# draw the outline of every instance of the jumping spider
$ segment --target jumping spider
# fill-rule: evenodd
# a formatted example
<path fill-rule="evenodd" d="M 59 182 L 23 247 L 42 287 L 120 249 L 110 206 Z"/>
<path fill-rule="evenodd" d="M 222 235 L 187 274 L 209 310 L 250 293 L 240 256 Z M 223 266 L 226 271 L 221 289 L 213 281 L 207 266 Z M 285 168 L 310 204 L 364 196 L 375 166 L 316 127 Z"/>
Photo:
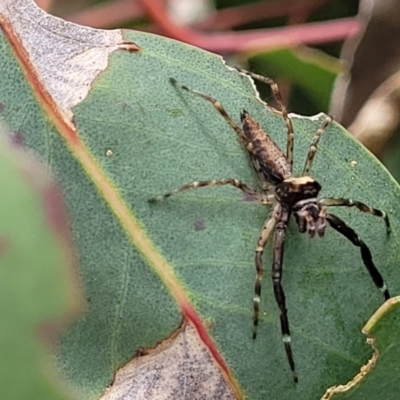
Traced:
<path fill-rule="evenodd" d="M 309 175 L 319 140 L 332 120 L 330 116 L 326 118 L 316 133 L 309 148 L 303 172 L 300 177 L 292 176 L 294 133 L 292 123 L 281 97 L 278 86 L 272 79 L 243 70 L 238 71 L 269 85 L 278 105 L 287 129 L 287 143 L 286 156 L 281 150 L 246 110 L 241 111 L 241 126 L 236 124 L 216 99 L 181 85 L 179 87 L 210 102 L 237 134 L 247 151 L 260 181 L 261 194 L 240 181 L 229 178 L 189 183 L 173 191 L 151 199 L 153 201 L 161 200 L 182 191 L 201 187 L 231 185 L 264 204 L 272 205 L 272 212 L 263 225 L 255 250 L 255 263 L 256 269 L 255 292 L 253 300 L 253 338 L 256 338 L 263 271 L 262 255 L 270 235 L 274 232 L 273 245 L 272 278 L 275 298 L 280 311 L 281 333 L 291 371 L 295 382 L 298 381 L 292 352 L 290 332 L 284 291 L 281 283 L 285 234 L 289 218 L 293 215 L 301 233 L 307 232 L 311 238 L 317 234 L 323 236 L 327 224 L 360 248 L 362 260 L 374 283 L 383 294 L 386 300 L 390 298 L 389 292 L 380 273 L 373 262 L 370 250 L 353 229 L 338 217 L 327 212 L 327 207 L 334 206 L 356 207 L 361 211 L 383 218 L 389 235 L 390 226 L 387 214 L 358 201 L 342 198 L 317 198 L 322 186 Z M 177 87 L 178 82 L 171 77 L 170 82 Z"/>

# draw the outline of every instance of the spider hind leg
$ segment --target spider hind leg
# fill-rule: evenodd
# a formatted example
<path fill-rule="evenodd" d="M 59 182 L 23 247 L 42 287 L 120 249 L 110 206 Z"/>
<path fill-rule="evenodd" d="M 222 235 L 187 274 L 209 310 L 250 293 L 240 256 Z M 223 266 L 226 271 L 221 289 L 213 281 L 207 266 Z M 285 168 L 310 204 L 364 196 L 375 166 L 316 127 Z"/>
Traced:
<path fill-rule="evenodd" d="M 332 121 L 332 117 L 329 116 L 325 118 L 325 119 L 315 135 L 309 148 L 309 150 L 306 159 L 303 171 L 302 176 L 309 175 L 315 155 L 315 154 L 317 150 L 317 146 L 320 140 L 322 135 L 325 131 Z"/>
<path fill-rule="evenodd" d="M 245 135 L 242 129 L 234 122 L 225 109 L 219 101 L 212 97 L 192 89 L 191 89 L 184 85 L 181 85 L 175 78 L 170 78 L 170 82 L 175 86 L 179 86 L 182 89 L 204 99 L 205 100 L 211 103 L 214 107 L 221 115 L 236 133 L 241 141 L 246 145 L 248 144 L 248 140 Z"/>
<path fill-rule="evenodd" d="M 274 209 L 271 216 L 265 221 L 258 239 L 256 248 L 255 253 L 256 277 L 254 289 L 253 306 L 253 339 L 255 339 L 257 335 L 257 330 L 259 319 L 259 308 L 261 296 L 262 283 L 263 273 L 264 273 L 262 256 L 266 245 L 269 239 L 271 234 L 274 230 L 277 223 L 280 217 L 280 208 L 281 208 L 278 204 Z"/>
<path fill-rule="evenodd" d="M 293 376 L 294 382 L 297 383 L 298 379 L 296 371 L 291 344 L 291 338 L 289 326 L 289 322 L 287 313 L 285 293 L 281 283 L 283 267 L 284 245 L 286 228 L 290 217 L 290 210 L 287 208 L 282 208 L 282 212 L 276 226 L 274 238 L 273 251 L 272 277 L 274 294 L 280 313 L 280 318 L 282 338 L 290 368 Z"/>
<path fill-rule="evenodd" d="M 253 339 L 256 339 L 259 316 L 259 308 L 262 284 L 263 271 L 263 266 L 262 255 L 267 242 L 272 232 L 275 230 L 273 246 L 274 250 L 272 272 L 272 277 L 274 293 L 280 312 L 280 319 L 282 338 L 290 368 L 293 376 L 294 382 L 298 382 L 291 344 L 291 339 L 287 314 L 285 294 L 281 283 L 285 230 L 291 213 L 287 210 L 282 210 L 282 206 L 278 203 L 275 207 L 270 218 L 265 221 L 259 239 L 258 238 L 255 254 L 256 274 L 255 289 L 255 293 L 253 301 L 254 310 L 253 317 Z"/>
<path fill-rule="evenodd" d="M 237 68 L 237 71 L 254 79 L 264 83 L 270 86 L 271 90 L 276 102 L 278 105 L 287 130 L 287 144 L 286 157 L 290 166 L 290 170 L 292 171 L 293 161 L 294 137 L 294 131 L 292 121 L 288 114 L 287 108 L 284 103 L 280 92 L 279 87 L 276 82 L 272 79 L 268 77 L 251 72 L 243 69 Z"/>

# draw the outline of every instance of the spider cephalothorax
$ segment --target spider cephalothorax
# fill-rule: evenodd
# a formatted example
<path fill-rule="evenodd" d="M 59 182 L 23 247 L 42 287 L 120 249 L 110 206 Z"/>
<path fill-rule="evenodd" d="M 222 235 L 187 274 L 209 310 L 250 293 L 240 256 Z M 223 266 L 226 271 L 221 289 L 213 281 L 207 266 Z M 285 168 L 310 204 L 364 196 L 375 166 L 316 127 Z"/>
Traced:
<path fill-rule="evenodd" d="M 275 196 L 278 202 L 287 207 L 293 212 L 295 219 L 299 227 L 299 232 L 308 232 L 312 238 L 317 232 L 320 237 L 324 234 L 326 223 L 325 219 L 326 213 L 326 208 L 318 204 L 317 197 L 321 188 L 320 184 L 312 178 L 308 176 L 304 176 L 296 178 L 292 177 L 284 180 L 275 187 Z"/>
<path fill-rule="evenodd" d="M 201 187 L 231 185 L 252 196 L 263 204 L 272 205 L 272 211 L 264 223 L 255 250 L 255 262 L 256 270 L 255 293 L 253 300 L 253 338 L 255 338 L 259 317 L 259 308 L 263 270 L 262 254 L 269 238 L 274 232 L 272 269 L 271 274 L 275 298 L 280 311 L 281 332 L 289 364 L 295 381 L 298 380 L 294 363 L 284 290 L 281 283 L 283 262 L 283 249 L 286 228 L 290 218 L 293 214 L 301 232 L 307 232 L 312 238 L 316 234 L 323 236 L 327 224 L 345 237 L 360 249 L 362 260 L 376 286 L 383 294 L 386 300 L 391 297 L 380 273 L 373 262 L 370 250 L 353 229 L 340 219 L 327 211 L 327 207 L 334 206 L 356 207 L 361 211 L 383 218 L 389 234 L 390 230 L 389 220 L 385 212 L 370 207 L 361 202 L 342 198 L 329 198 L 317 199 L 322 186 L 309 175 L 319 140 L 331 121 L 330 116 L 326 118 L 316 133 L 310 145 L 302 175 L 298 177 L 292 177 L 294 133 L 292 122 L 282 101 L 278 87 L 274 81 L 269 78 L 245 71 L 239 71 L 270 85 L 287 128 L 287 144 L 286 155 L 280 149 L 247 111 L 241 112 L 241 127 L 236 124 L 217 100 L 211 97 L 183 86 L 181 88 L 211 102 L 236 133 L 248 152 L 251 161 L 258 176 L 261 190 L 258 192 L 238 180 L 230 178 L 188 183 L 180 188 L 151 200 L 161 200 L 184 190 Z M 171 82 L 176 85 L 176 80 L 171 78 Z"/>

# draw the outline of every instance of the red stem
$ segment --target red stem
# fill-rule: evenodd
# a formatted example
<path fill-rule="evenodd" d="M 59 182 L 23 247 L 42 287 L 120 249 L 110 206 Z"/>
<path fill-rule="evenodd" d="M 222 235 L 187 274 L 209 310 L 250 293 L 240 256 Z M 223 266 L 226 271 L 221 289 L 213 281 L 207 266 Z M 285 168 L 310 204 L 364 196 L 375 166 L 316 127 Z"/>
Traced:
<path fill-rule="evenodd" d="M 293 16 L 299 16 L 303 20 L 305 15 L 309 15 L 312 11 L 321 6 L 329 0 L 279 0 L 271 1 L 267 1 L 254 3 L 217 10 L 209 14 L 204 21 L 197 23 L 196 27 L 205 30 L 211 29 L 216 30 L 223 30 L 242 25 L 256 21 L 280 17 L 286 17 L 293 18 Z"/>
<path fill-rule="evenodd" d="M 360 23 L 358 18 L 353 18 L 339 19 L 330 21 L 316 22 L 292 26 L 278 28 L 258 30 L 252 30 L 236 32 L 225 32 L 210 34 L 203 34 L 197 31 L 175 24 L 169 17 L 159 0 L 136 0 L 139 1 L 152 19 L 167 36 L 202 48 L 213 52 L 222 53 L 261 50 L 265 50 L 277 47 L 287 47 L 304 44 L 314 44 L 325 43 L 343 40 L 358 33 L 360 29 Z"/>

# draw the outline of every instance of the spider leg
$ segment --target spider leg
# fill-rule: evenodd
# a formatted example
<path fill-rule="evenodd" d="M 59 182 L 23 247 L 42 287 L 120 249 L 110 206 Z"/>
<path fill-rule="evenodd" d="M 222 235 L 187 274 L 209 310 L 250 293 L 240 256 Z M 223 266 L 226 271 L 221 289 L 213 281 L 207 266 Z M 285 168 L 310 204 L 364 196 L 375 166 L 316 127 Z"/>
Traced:
<path fill-rule="evenodd" d="M 328 116 L 327 116 L 318 130 L 313 139 L 308 152 L 305 164 L 303 171 L 302 176 L 307 175 L 309 175 L 310 170 L 312 165 L 315 154 L 317 150 L 317 146 L 322 135 L 326 129 L 332 121 L 332 117 Z"/>
<path fill-rule="evenodd" d="M 356 246 L 360 247 L 361 255 L 363 262 L 369 273 L 373 281 L 376 286 L 383 294 L 386 300 L 390 299 L 390 294 L 384 281 L 381 274 L 376 267 L 373 262 L 371 253 L 369 249 L 365 243 L 360 239 L 356 232 L 343 221 L 335 215 L 331 214 L 327 214 L 326 219 L 332 228 L 344 236 Z"/>
<path fill-rule="evenodd" d="M 211 103 L 236 133 L 248 152 L 252 163 L 260 182 L 261 187 L 265 192 L 271 184 L 268 180 L 266 174 L 279 175 L 279 180 L 283 179 L 287 176 L 291 176 L 292 164 L 287 161 L 282 153 L 282 160 L 277 160 L 280 156 L 281 151 L 268 135 L 250 115 L 244 109 L 241 114 L 241 126 L 237 125 L 229 115 L 219 101 L 214 98 L 180 84 L 174 78 L 170 78 L 170 82 L 174 85 L 179 85 L 180 88 L 200 97 L 205 100 Z M 293 153 L 293 139 L 290 148 Z M 288 120 L 292 131 L 290 118 Z M 268 149 L 270 154 L 271 158 L 268 158 Z M 263 166 L 259 165 L 261 161 Z"/>
<path fill-rule="evenodd" d="M 281 283 L 284 249 L 285 232 L 290 216 L 290 210 L 284 207 L 283 209 L 275 230 L 273 250 L 272 279 L 275 298 L 280 311 L 280 317 L 282 338 L 285 348 L 288 360 L 293 376 L 295 382 L 298 382 L 298 378 L 295 369 L 295 365 L 291 345 L 291 338 L 287 313 L 286 303 L 284 291 Z"/>
<path fill-rule="evenodd" d="M 198 96 L 206 100 L 211 103 L 227 122 L 237 134 L 242 141 L 246 146 L 249 144 L 249 140 L 246 137 L 243 131 L 232 119 L 223 107 L 220 102 L 212 97 L 199 92 L 195 90 L 191 89 L 184 85 L 178 83 L 174 78 L 170 78 L 170 82 L 174 85 L 179 84 L 181 88 Z"/>
<path fill-rule="evenodd" d="M 387 214 L 383 211 L 369 207 L 369 206 L 361 202 L 350 199 L 340 198 L 324 198 L 318 201 L 321 206 L 338 206 L 355 207 L 359 209 L 360 211 L 364 212 L 383 218 L 387 229 L 387 234 L 390 234 L 391 230 L 389 219 Z"/>
<path fill-rule="evenodd" d="M 290 169 L 292 172 L 293 160 L 294 136 L 294 132 L 292 122 L 288 114 L 287 109 L 284 103 L 278 86 L 276 82 L 272 79 L 268 77 L 253 73 L 252 72 L 237 68 L 238 72 L 242 73 L 251 77 L 261 82 L 265 83 L 269 85 L 276 101 L 278 105 L 287 129 L 287 149 L 286 156 L 291 168 Z"/>
<path fill-rule="evenodd" d="M 180 192 L 190 189 L 194 189 L 202 187 L 220 186 L 229 185 L 233 186 L 239 189 L 243 192 L 249 195 L 254 197 L 263 203 L 266 204 L 270 203 L 266 197 L 258 193 L 244 183 L 235 179 L 227 178 L 225 179 L 213 180 L 203 181 L 199 181 L 188 183 L 177 189 L 159 196 L 149 199 L 149 202 L 161 201 L 162 200 Z"/>
<path fill-rule="evenodd" d="M 263 264 L 262 257 L 265 246 L 280 217 L 281 207 L 278 203 L 273 210 L 271 216 L 265 221 L 258 239 L 256 248 L 255 253 L 256 277 L 255 283 L 253 303 L 253 339 L 255 339 L 257 335 L 257 330 L 259 318 L 259 308 L 261 296 L 262 281 L 263 275 Z"/>

